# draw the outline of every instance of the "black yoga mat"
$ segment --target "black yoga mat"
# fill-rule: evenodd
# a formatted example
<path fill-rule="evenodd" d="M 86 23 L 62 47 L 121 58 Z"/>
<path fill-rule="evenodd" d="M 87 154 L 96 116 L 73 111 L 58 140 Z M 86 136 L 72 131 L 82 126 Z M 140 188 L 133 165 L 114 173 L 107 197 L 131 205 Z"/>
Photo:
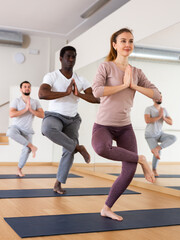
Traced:
<path fill-rule="evenodd" d="M 17 179 L 32 178 L 56 178 L 56 174 L 27 174 L 23 177 L 19 177 L 18 175 L 12 174 L 1 174 L 0 177 L 0 179 Z M 82 178 L 82 176 L 79 176 L 75 174 L 71 174 L 71 172 L 68 176 L 68 178 Z"/>
<path fill-rule="evenodd" d="M 180 174 L 161 174 L 158 176 L 155 177 L 157 178 L 180 178 Z M 136 174 L 135 173 L 134 178 L 144 178 L 144 174 Z M 108 173 L 108 174 L 116 176 L 119 176 L 121 174 L 117 173 Z"/>
<path fill-rule="evenodd" d="M 39 197 L 57 197 L 76 196 L 84 196 L 103 195 L 108 195 L 110 188 L 106 187 L 108 188 L 66 188 L 66 193 L 64 194 L 59 194 L 54 192 L 53 189 L 28 189 L 8 190 L 0 190 L 0 199 L 13 198 L 34 198 Z M 126 189 L 124 193 L 125 194 L 140 194 L 140 193 Z"/>
<path fill-rule="evenodd" d="M 180 186 L 166 186 L 166 187 L 178 190 L 180 190 Z"/>
<path fill-rule="evenodd" d="M 29 217 L 25 217 L 5 218 L 5 220 L 14 230 L 21 238 L 30 237 L 50 236 L 55 235 L 59 235 L 81 233 L 99 232 L 119 230 L 136 229 L 148 228 L 159 227 L 167 226 L 180 225 L 180 208 L 171 208 L 167 209 L 159 209 L 137 210 L 115 212 L 120 215 L 125 219 L 121 222 L 117 221 L 103 217 L 101 217 L 99 213 L 91 213 L 75 214 L 59 215 L 39 216 Z"/>

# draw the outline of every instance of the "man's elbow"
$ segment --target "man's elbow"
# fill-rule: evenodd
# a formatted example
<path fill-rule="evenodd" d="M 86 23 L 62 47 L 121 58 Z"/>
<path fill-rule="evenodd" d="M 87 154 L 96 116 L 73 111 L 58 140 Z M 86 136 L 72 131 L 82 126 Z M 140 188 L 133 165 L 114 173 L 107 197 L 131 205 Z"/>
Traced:
<path fill-rule="evenodd" d="M 100 104 L 100 98 L 96 98 L 96 102 L 94 103 Z"/>
<path fill-rule="evenodd" d="M 146 124 L 152 123 L 153 122 L 149 119 L 145 119 Z"/>
<path fill-rule="evenodd" d="M 45 96 L 43 92 L 41 91 L 39 91 L 38 95 L 39 99 L 45 99 Z"/>
<path fill-rule="evenodd" d="M 10 118 L 13 118 L 14 116 L 13 112 L 10 112 L 9 115 Z"/>

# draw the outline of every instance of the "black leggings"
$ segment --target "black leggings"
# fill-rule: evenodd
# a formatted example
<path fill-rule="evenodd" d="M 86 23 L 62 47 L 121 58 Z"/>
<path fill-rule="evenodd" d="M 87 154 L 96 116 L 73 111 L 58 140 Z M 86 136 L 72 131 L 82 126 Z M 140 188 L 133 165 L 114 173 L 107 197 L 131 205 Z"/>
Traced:
<path fill-rule="evenodd" d="M 121 127 L 106 126 L 100 125 L 95 123 L 93 129 L 92 141 L 92 145 L 96 153 L 101 156 L 108 159 L 118 161 L 122 161 L 122 170 L 120 176 L 116 180 L 112 186 L 109 193 L 108 197 L 106 201 L 106 205 L 111 208 L 116 201 L 126 189 L 134 176 L 136 169 L 138 160 L 137 149 L 137 145 L 135 135 L 133 130 L 132 125 L 129 125 Z M 112 145 L 112 140 L 115 140 L 117 144 L 117 147 Z"/>

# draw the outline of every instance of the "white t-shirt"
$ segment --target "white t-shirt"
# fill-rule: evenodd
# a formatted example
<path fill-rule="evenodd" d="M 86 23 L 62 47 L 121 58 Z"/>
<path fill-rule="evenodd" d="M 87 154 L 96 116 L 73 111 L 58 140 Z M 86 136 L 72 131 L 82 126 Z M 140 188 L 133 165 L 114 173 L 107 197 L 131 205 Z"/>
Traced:
<path fill-rule="evenodd" d="M 17 117 L 13 117 L 12 121 L 12 125 L 16 125 L 17 126 L 21 129 L 27 132 L 28 133 L 34 133 L 34 132 L 32 128 L 32 124 L 34 116 L 33 114 L 28 111 L 22 115 Z M 10 108 L 13 108 L 17 110 L 18 111 L 25 109 L 26 105 L 27 104 L 23 101 L 22 97 L 21 97 L 13 100 L 10 105 Z M 41 106 L 38 100 L 30 98 L 31 109 L 36 110 L 40 108 L 41 108 Z"/>
<path fill-rule="evenodd" d="M 92 86 L 90 84 L 87 80 L 83 79 L 85 78 L 80 77 L 75 73 L 73 73 L 72 78 L 68 79 L 59 71 L 61 70 L 56 70 L 56 71 L 46 74 L 43 79 L 43 83 L 51 86 L 51 90 L 55 92 L 64 92 L 68 89 L 67 88 L 71 82 L 72 79 L 74 79 L 77 86 L 79 92 L 83 91 Z M 63 115 L 72 117 L 76 116 L 78 107 L 79 97 L 75 96 L 72 92 L 70 95 L 56 99 L 52 100 L 49 100 L 49 106 L 48 110 L 52 112 L 55 112 Z"/>
<path fill-rule="evenodd" d="M 161 134 L 162 130 L 163 123 L 163 119 L 162 118 L 157 121 L 156 122 L 147 124 L 145 131 L 145 137 L 155 137 Z M 147 107 L 145 110 L 145 114 L 151 115 L 149 116 L 153 118 L 155 117 L 158 117 L 159 115 L 159 110 L 153 105 L 154 106 Z M 163 109 L 163 113 L 165 117 L 169 117 L 169 115 L 166 109 L 164 107 Z"/>

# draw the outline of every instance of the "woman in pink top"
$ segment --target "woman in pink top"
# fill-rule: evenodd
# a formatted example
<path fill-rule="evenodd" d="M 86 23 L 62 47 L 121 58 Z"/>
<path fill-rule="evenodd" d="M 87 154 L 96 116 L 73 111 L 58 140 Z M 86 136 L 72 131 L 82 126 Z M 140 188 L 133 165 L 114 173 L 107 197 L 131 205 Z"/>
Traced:
<path fill-rule="evenodd" d="M 105 158 L 117 161 L 122 161 L 122 169 L 121 173 L 112 186 L 108 197 L 101 211 L 101 216 L 108 217 L 120 221 L 124 220 L 122 217 L 114 213 L 111 209 L 116 200 L 117 200 L 129 185 L 136 171 L 137 163 L 139 163 L 142 167 L 145 177 L 148 181 L 153 183 L 155 180 L 154 176 L 146 160 L 145 156 L 137 154 L 137 147 L 135 135 L 130 120 L 130 111 L 132 106 L 135 93 L 137 91 L 150 98 L 155 99 L 160 99 L 161 96 L 157 88 L 149 81 L 141 70 L 129 65 L 128 60 L 129 55 L 132 53 L 134 47 L 132 31 L 126 28 L 124 28 L 112 34 L 111 41 L 111 47 L 110 52 L 107 58 L 107 62 L 102 63 L 99 67 L 97 74 L 92 86 L 94 96 L 101 99 L 97 117 L 93 128 L 92 145 L 97 154 Z M 112 146 L 112 140 L 116 140 L 117 146 Z"/>

